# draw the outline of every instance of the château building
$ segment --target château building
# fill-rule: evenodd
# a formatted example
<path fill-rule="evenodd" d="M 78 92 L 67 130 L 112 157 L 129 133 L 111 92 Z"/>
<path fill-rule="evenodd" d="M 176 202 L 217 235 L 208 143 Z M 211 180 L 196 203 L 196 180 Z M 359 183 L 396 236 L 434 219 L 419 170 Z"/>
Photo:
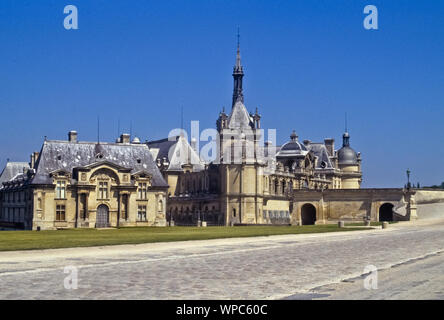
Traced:
<path fill-rule="evenodd" d="M 95 228 L 125 226 L 164 226 L 168 186 L 152 157 L 147 145 L 142 143 L 136 138 L 131 142 L 129 134 L 123 134 L 116 143 L 82 142 L 77 140 L 77 132 L 70 131 L 68 141 L 57 141 L 45 140 L 40 152 L 33 153 L 29 164 L 25 163 L 8 163 L 0 177 L 0 221 L 6 226 L 28 229 Z"/>
<path fill-rule="evenodd" d="M 243 84 L 244 74 L 238 45 L 235 65 L 233 71 L 234 86 L 231 111 L 228 115 L 223 109 L 217 120 L 218 142 L 217 161 L 204 161 L 199 155 L 199 151 L 182 136 L 172 137 L 147 143 L 158 166 L 169 186 L 168 193 L 167 220 L 180 224 L 194 224 L 204 221 L 210 224 L 224 225 L 239 224 L 285 224 L 291 222 L 292 196 L 295 190 L 359 189 L 362 181 L 361 156 L 350 147 L 350 136 L 348 132 L 344 132 L 342 146 L 339 150 L 335 149 L 334 139 L 328 138 L 319 143 L 308 140 L 300 142 L 297 134 L 293 130 L 288 141 L 281 146 L 274 146 L 269 143 L 262 144 L 261 116 L 256 108 L 255 113 L 249 113 L 244 105 Z M 316 223 L 314 218 L 307 223 Z"/>
<path fill-rule="evenodd" d="M 345 131 L 341 148 L 336 151 L 334 139 L 328 138 L 321 142 L 301 141 L 294 130 L 287 141 L 281 147 L 264 141 L 264 131 L 261 127 L 261 116 L 256 108 L 254 113 L 248 112 L 244 103 L 243 86 L 244 73 L 238 45 L 235 65 L 233 71 L 234 86 L 231 111 L 227 114 L 223 108 L 216 121 L 217 137 L 216 157 L 212 160 L 204 159 L 194 140 L 189 143 L 184 134 L 142 144 L 138 138 L 131 139 L 130 135 L 124 134 L 114 143 L 78 141 L 76 131 L 69 132 L 67 141 L 45 140 L 40 152 L 34 152 L 29 163 L 8 163 L 0 176 L 0 225 L 29 229 L 92 228 L 127 226 L 162 226 L 168 224 L 196 225 L 203 221 L 211 225 L 256 224 L 286 224 L 290 223 L 311 224 L 316 223 L 317 218 L 314 206 L 302 215 L 293 213 L 293 200 L 296 194 L 303 200 L 308 190 L 330 190 L 359 189 L 362 181 L 361 156 L 351 148 L 349 133 Z M 327 212 L 321 203 L 317 211 Z M 322 214 L 323 222 L 329 219 L 328 214 Z"/>

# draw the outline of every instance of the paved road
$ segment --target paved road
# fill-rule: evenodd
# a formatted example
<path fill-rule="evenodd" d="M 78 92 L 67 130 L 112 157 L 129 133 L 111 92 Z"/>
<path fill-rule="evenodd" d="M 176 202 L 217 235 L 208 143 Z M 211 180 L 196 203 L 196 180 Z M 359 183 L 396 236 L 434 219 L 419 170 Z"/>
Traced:
<path fill-rule="evenodd" d="M 0 252 L 0 299 L 211 299 L 240 299 L 375 298 L 434 298 L 443 299 L 444 283 L 442 272 L 444 265 L 444 220 L 432 223 L 401 223 L 386 230 L 379 230 L 307 235 L 291 235 L 267 237 L 101 247 L 12 252 Z M 363 279 L 359 278 L 368 264 L 378 267 L 378 290 L 363 290 Z M 78 289 L 65 289 L 64 280 L 69 274 L 64 273 L 65 266 L 75 266 L 78 270 Z"/>

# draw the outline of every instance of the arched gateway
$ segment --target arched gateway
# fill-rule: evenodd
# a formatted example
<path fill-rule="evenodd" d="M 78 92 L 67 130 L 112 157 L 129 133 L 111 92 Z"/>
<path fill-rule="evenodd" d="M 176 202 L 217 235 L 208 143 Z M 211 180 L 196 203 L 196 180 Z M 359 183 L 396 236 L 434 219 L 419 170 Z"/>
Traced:
<path fill-rule="evenodd" d="M 301 209 L 301 215 L 302 225 L 314 225 L 316 220 L 316 208 L 311 204 L 304 204 Z"/>
<path fill-rule="evenodd" d="M 379 221 L 393 221 L 393 209 L 394 205 L 390 203 L 385 203 L 380 207 L 379 212 Z"/>

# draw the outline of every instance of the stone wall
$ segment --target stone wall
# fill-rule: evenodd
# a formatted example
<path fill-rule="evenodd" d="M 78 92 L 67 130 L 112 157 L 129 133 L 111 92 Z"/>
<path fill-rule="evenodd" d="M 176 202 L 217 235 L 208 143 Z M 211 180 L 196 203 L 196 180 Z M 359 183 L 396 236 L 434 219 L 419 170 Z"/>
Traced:
<path fill-rule="evenodd" d="M 417 204 L 431 203 L 444 202 L 444 190 L 423 189 L 415 189 L 415 200 Z"/>
<path fill-rule="evenodd" d="M 416 217 L 416 207 L 411 204 L 411 199 L 415 192 L 402 189 L 350 189 L 348 190 L 326 190 L 322 191 L 314 190 L 298 190 L 294 191 L 293 196 L 292 223 L 299 224 L 303 224 L 303 215 L 314 207 L 316 214 L 316 224 L 330 223 L 334 223 L 340 220 L 356 222 L 361 222 L 366 218 L 375 221 L 379 221 L 381 208 L 384 205 L 391 207 L 393 205 L 393 220 L 408 220 L 412 217 Z"/>

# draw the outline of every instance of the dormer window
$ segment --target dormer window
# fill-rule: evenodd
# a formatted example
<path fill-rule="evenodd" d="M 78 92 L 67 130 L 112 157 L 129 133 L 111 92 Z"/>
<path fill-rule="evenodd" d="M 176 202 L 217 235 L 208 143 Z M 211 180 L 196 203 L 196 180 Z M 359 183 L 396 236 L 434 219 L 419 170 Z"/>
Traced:
<path fill-rule="evenodd" d="M 66 181 L 57 181 L 56 184 L 56 198 L 59 199 L 66 199 Z"/>

